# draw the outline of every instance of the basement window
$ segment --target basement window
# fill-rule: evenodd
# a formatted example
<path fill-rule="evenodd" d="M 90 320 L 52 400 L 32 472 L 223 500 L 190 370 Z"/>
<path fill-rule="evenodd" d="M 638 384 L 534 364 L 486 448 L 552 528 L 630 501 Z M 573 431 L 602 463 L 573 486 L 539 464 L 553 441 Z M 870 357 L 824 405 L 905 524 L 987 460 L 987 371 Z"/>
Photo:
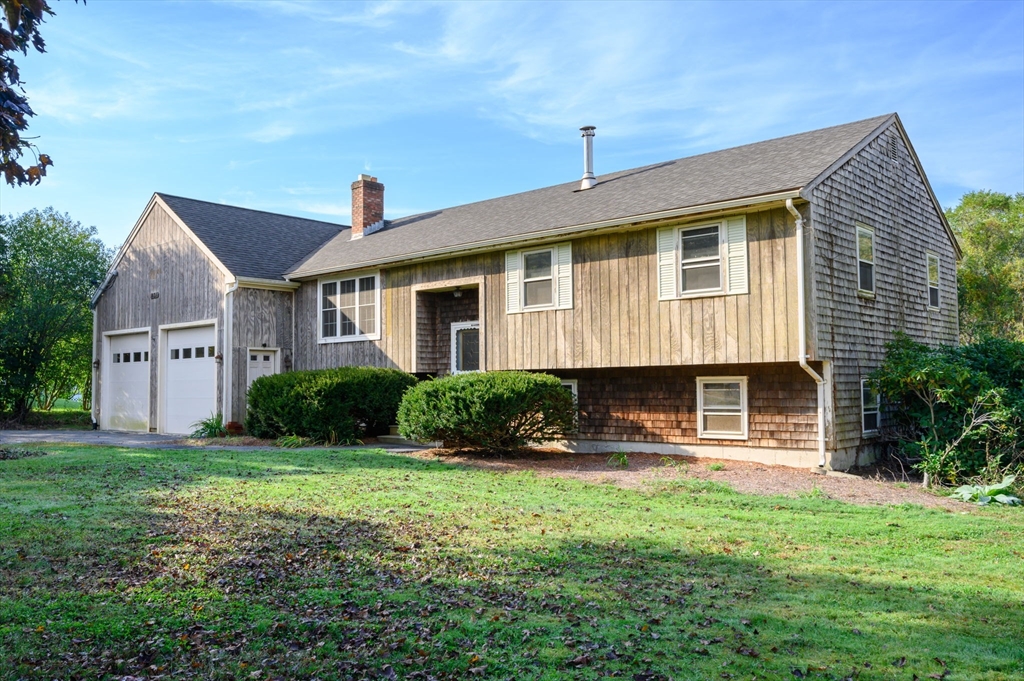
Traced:
<path fill-rule="evenodd" d="M 874 294 L 875 290 L 875 234 L 872 228 L 862 225 L 857 225 L 858 272 L 858 291 Z"/>
<path fill-rule="evenodd" d="M 698 437 L 713 439 L 747 439 L 747 424 L 748 420 L 747 401 L 747 377 L 703 377 L 697 379 L 697 415 Z"/>
<path fill-rule="evenodd" d="M 379 274 L 375 273 L 371 275 L 328 281 L 321 281 L 319 285 L 320 338 L 320 342 L 332 342 L 362 340 L 371 340 L 379 338 L 378 321 L 379 317 L 380 297 Z"/>
<path fill-rule="evenodd" d="M 874 434 L 878 432 L 880 419 L 880 396 L 872 389 L 869 379 L 861 379 L 862 413 L 862 429 L 864 434 Z"/>
<path fill-rule="evenodd" d="M 940 305 L 939 286 L 939 256 L 928 252 L 927 257 L 928 300 L 928 306 L 933 309 L 939 309 Z"/>

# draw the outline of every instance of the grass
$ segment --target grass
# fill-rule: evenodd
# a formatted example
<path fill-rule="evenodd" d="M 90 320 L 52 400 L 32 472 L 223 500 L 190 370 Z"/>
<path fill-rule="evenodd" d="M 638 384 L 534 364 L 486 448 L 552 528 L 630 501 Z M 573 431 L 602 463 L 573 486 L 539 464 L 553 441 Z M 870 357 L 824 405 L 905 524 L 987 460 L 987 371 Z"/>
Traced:
<path fill-rule="evenodd" d="M 81 410 L 80 403 L 70 403 L 70 406 L 61 406 L 60 403 L 69 401 L 58 401 L 58 405 L 49 411 L 35 410 L 29 412 L 23 427 L 35 429 L 72 429 L 77 430 L 92 428 L 91 412 Z M 0 414 L 0 425 L 6 420 L 3 414 Z"/>
<path fill-rule="evenodd" d="M 678 479 L 646 492 L 524 473 L 494 472 L 368 451 L 164 451 L 64 446 L 46 456 L 0 461 L 0 656 L 0 679 L 171 677 L 213 679 L 594 679 L 611 675 L 631 679 L 924 679 L 1018 679 L 1024 672 L 1019 620 L 1024 602 L 1024 514 L 1012 508 L 981 508 L 962 514 L 913 506 L 861 507 L 812 496 L 798 499 L 741 495 L 718 482 Z"/>

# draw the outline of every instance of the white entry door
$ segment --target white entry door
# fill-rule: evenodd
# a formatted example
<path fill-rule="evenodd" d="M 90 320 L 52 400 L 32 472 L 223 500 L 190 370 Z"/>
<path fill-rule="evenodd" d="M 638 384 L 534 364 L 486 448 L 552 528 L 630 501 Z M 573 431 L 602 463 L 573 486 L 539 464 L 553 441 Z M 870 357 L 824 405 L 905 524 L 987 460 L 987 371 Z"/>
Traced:
<path fill-rule="evenodd" d="M 216 411 L 215 386 L 215 375 L 216 371 L 214 326 L 170 330 L 167 333 L 167 341 L 163 350 L 166 369 L 164 395 L 164 432 L 175 434 L 188 434 L 194 430 L 196 422 L 214 415 Z"/>
<path fill-rule="evenodd" d="M 106 357 L 100 359 L 107 365 L 106 382 L 102 385 L 101 426 L 105 429 L 146 432 L 149 428 L 149 401 L 150 379 L 149 333 L 134 333 L 123 335 L 108 336 Z"/>
<path fill-rule="evenodd" d="M 275 367 L 276 363 L 276 350 L 256 349 L 249 351 L 248 371 L 247 380 L 247 390 L 257 378 L 269 375 L 276 373 Z"/>

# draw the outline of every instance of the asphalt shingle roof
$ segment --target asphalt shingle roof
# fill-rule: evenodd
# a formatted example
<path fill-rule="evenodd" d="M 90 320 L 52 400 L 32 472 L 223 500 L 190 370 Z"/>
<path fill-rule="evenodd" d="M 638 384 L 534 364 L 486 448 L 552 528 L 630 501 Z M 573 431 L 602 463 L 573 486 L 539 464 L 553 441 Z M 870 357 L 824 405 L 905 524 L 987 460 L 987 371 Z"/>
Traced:
<path fill-rule="evenodd" d="M 440 249 L 456 250 L 480 242 L 528 237 L 531 233 L 796 189 L 807 184 L 894 115 L 889 115 L 599 176 L 597 187 L 578 193 L 579 180 L 527 192 L 406 217 L 387 222 L 385 229 L 352 241 L 350 228 L 345 228 L 317 250 L 311 252 L 289 272 L 289 277 L 299 277 L 376 262 L 390 261 Z"/>
<path fill-rule="evenodd" d="M 234 276 L 283 280 L 283 273 L 344 229 L 342 225 L 191 199 L 158 193 L 161 198 Z"/>

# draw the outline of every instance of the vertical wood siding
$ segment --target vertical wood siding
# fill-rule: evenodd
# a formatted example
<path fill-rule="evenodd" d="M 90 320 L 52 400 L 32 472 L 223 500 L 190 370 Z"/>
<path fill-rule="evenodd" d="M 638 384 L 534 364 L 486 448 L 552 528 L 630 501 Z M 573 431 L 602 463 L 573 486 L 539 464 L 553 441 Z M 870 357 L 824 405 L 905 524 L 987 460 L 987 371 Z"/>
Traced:
<path fill-rule="evenodd" d="M 146 327 L 151 329 L 150 368 L 150 428 L 157 428 L 159 335 L 158 326 L 217 318 L 217 350 L 223 352 L 223 294 L 225 287 L 224 276 L 160 206 L 155 206 L 128 247 L 117 268 L 118 275 L 96 304 L 98 335 L 108 331 Z M 109 361 L 105 348 L 100 356 L 101 368 L 95 392 L 98 408 L 102 409 L 102 365 Z M 216 393 L 217 405 L 221 403 L 222 389 L 221 372 L 218 371 Z"/>
<path fill-rule="evenodd" d="M 279 348 L 279 367 L 283 370 L 286 358 L 291 359 L 293 354 L 292 341 L 292 292 L 247 288 L 239 288 L 233 294 L 233 321 L 232 334 L 233 354 L 231 403 L 231 420 L 244 421 L 246 409 L 246 393 L 248 385 L 248 366 L 249 348 Z"/>
<path fill-rule="evenodd" d="M 317 283 L 305 282 L 296 296 L 296 368 L 319 368 L 352 364 L 391 366 L 412 372 L 412 318 L 413 286 L 465 277 L 484 276 L 484 322 L 482 331 L 488 369 L 549 369 L 667 365 L 787 362 L 797 360 L 795 224 L 783 207 L 747 213 L 750 293 L 740 295 L 658 301 L 655 228 L 573 239 L 573 309 L 506 314 L 503 251 L 383 270 L 383 332 L 381 341 L 318 344 L 317 339 Z"/>
<path fill-rule="evenodd" d="M 909 157 L 909 151 L 893 126 L 816 187 L 811 198 L 811 220 L 813 228 L 815 357 L 833 360 L 833 395 L 835 415 L 828 446 L 841 455 L 852 456 L 861 445 L 860 379 L 882 363 L 885 343 L 900 329 L 919 341 L 931 345 L 958 343 L 955 252 L 923 181 Z M 875 299 L 858 298 L 856 221 L 875 228 Z M 926 249 L 940 255 L 940 309 L 934 312 L 927 307 Z M 899 158 L 896 164 L 886 156 L 886 144 L 893 134 L 898 138 Z"/>

